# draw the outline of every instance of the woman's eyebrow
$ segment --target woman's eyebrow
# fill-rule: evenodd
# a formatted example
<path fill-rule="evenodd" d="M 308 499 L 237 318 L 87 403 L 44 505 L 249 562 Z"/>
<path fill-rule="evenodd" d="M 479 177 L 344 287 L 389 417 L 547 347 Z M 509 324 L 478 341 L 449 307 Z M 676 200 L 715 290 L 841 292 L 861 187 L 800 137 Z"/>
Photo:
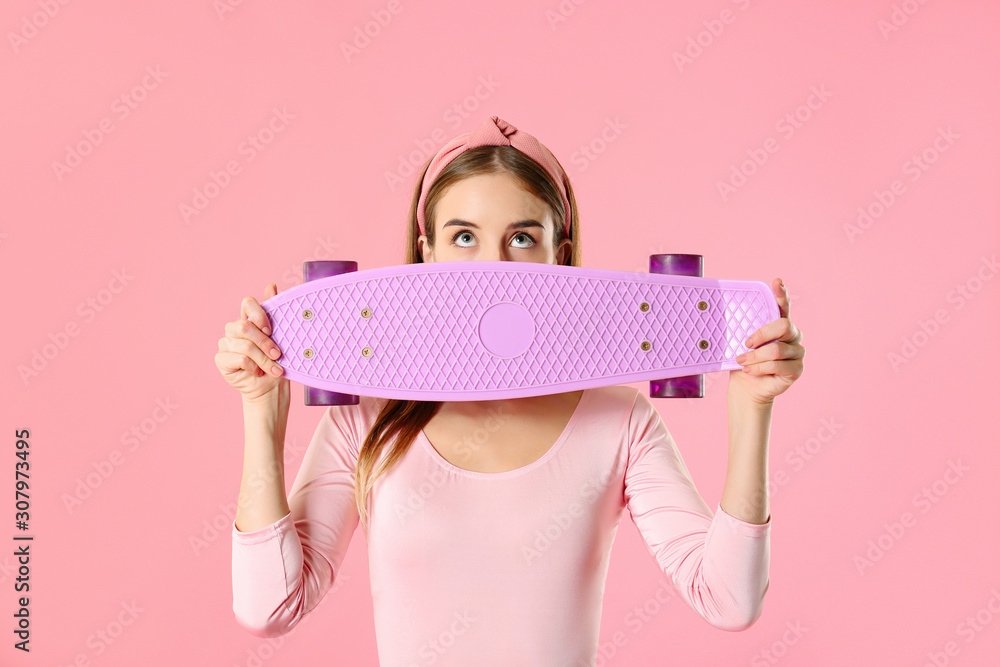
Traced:
<path fill-rule="evenodd" d="M 541 223 L 535 220 L 525 220 L 513 223 L 508 227 L 518 228 L 537 227 L 541 228 L 544 226 Z M 467 226 L 472 228 L 479 229 L 479 226 L 473 223 L 459 219 L 451 219 L 442 226 L 443 229 L 449 226 Z"/>

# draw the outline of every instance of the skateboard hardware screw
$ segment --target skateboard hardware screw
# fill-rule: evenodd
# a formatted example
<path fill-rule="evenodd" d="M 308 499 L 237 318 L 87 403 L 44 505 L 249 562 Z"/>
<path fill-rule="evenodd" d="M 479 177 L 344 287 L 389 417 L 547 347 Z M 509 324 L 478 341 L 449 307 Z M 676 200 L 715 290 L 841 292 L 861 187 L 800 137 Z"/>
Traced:
<path fill-rule="evenodd" d="M 303 318 L 307 320 L 311 319 L 313 316 L 313 311 L 310 309 L 305 309 L 302 314 Z"/>
<path fill-rule="evenodd" d="M 372 311 L 368 308 L 366 307 L 361 310 L 361 316 L 364 318 L 370 318 L 372 314 Z"/>
<path fill-rule="evenodd" d="M 643 351 L 647 351 L 651 349 L 651 345 L 649 341 L 643 341 L 641 344 L 641 348 Z"/>
<path fill-rule="evenodd" d="M 310 348 L 306 348 L 303 352 L 304 357 L 308 359 L 308 358 L 312 358 L 314 354 L 314 351 Z"/>
<path fill-rule="evenodd" d="M 650 305 L 646 302 L 642 302 L 639 307 L 642 312 L 646 312 L 650 310 Z"/>
<path fill-rule="evenodd" d="M 709 343 L 707 340 L 701 339 L 698 344 L 700 349 L 704 350 L 708 348 L 709 347 Z"/>
<path fill-rule="evenodd" d="M 703 300 L 698 302 L 697 307 L 700 311 L 704 311 L 708 309 L 708 303 Z"/>
<path fill-rule="evenodd" d="M 362 351 L 362 355 L 365 357 L 370 357 L 372 354 L 372 349 L 369 347 L 364 347 Z"/>

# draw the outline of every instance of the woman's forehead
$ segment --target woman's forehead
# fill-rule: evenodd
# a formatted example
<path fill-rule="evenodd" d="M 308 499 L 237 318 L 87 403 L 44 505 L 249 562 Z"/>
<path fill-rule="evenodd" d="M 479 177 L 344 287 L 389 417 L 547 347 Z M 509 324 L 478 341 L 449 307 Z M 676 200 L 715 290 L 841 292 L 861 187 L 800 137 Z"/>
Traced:
<path fill-rule="evenodd" d="M 440 230 L 451 220 L 463 221 L 482 228 L 505 228 L 514 223 L 533 220 L 548 228 L 554 223 L 551 210 L 544 201 L 525 189 L 510 175 L 490 174 L 465 178 L 447 188 L 435 207 L 436 224 Z"/>

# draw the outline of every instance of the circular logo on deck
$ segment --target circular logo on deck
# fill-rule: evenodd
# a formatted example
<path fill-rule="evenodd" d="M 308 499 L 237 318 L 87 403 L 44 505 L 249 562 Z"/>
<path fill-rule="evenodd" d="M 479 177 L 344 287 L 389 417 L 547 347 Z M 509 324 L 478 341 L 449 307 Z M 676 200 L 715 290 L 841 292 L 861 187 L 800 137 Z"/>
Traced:
<path fill-rule="evenodd" d="M 529 346 L 534 338 L 535 328 L 531 315 L 523 306 L 509 301 L 492 305 L 481 316 L 478 327 L 479 338 L 486 349 L 491 353 L 500 357 L 512 357 L 522 354 Z"/>

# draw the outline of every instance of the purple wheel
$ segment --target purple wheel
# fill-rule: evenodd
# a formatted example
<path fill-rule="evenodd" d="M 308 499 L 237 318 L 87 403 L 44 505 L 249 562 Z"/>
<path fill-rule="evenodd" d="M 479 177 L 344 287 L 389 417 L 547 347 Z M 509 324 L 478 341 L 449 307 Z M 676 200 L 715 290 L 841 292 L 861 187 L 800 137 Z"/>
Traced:
<path fill-rule="evenodd" d="M 357 271 L 358 266 L 356 261 L 323 260 L 321 261 L 308 261 L 303 263 L 303 279 L 305 283 L 319 279 L 351 272 Z"/>
<path fill-rule="evenodd" d="M 328 277 L 356 271 L 358 267 L 356 261 L 323 260 L 321 261 L 309 261 L 303 263 L 303 281 L 308 282 Z M 304 392 L 305 404 L 310 406 L 353 405 L 359 403 L 359 396 L 335 392 L 312 387 L 304 386 Z"/>
<path fill-rule="evenodd" d="M 658 254 L 649 256 L 649 273 L 703 277 L 703 256 L 690 254 Z"/>
<path fill-rule="evenodd" d="M 650 381 L 650 396 L 660 398 L 704 398 L 704 374 L 697 374 L 666 379 Z"/>
<path fill-rule="evenodd" d="M 649 257 L 649 272 L 658 274 L 703 277 L 704 273 L 703 255 L 683 254 L 656 254 Z M 650 397 L 663 398 L 704 398 L 704 374 L 693 375 L 650 381 Z"/>

